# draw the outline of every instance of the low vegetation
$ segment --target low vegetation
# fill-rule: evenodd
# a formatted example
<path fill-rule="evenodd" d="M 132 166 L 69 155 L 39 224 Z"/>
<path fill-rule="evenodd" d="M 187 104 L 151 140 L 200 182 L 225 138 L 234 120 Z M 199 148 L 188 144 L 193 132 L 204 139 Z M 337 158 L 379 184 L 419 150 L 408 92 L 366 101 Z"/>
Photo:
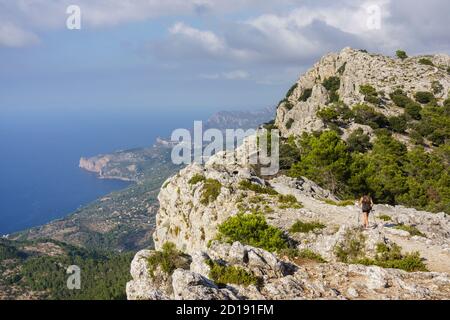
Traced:
<path fill-rule="evenodd" d="M 374 87 L 368 84 L 364 85 L 363 84 L 360 88 L 360 93 L 364 95 L 365 99 L 365 101 L 373 104 L 378 105 L 381 103 L 381 99 L 379 98 L 379 94 Z"/>
<path fill-rule="evenodd" d="M 329 102 L 338 102 L 339 100 L 339 94 L 336 92 L 339 90 L 340 86 L 340 78 L 335 76 L 334 76 L 324 80 L 322 84 L 327 90 L 329 94 Z"/>
<path fill-rule="evenodd" d="M 322 201 L 330 205 L 342 207 L 351 206 L 355 205 L 356 201 L 354 200 L 348 200 L 336 201 L 329 199 L 322 199 Z"/>
<path fill-rule="evenodd" d="M 219 195 L 220 195 L 222 186 L 220 182 L 214 179 L 206 179 L 203 186 L 202 193 L 200 201 L 202 205 L 207 205 L 210 203 L 215 201 Z"/>
<path fill-rule="evenodd" d="M 292 233 L 308 233 L 308 232 L 320 230 L 325 228 L 327 227 L 323 224 L 319 222 L 305 222 L 298 220 L 298 221 L 294 223 L 291 227 L 289 231 Z"/>
<path fill-rule="evenodd" d="M 408 57 L 405 51 L 401 50 L 397 50 L 396 53 L 396 55 L 399 59 L 404 60 L 408 58 Z"/>
<path fill-rule="evenodd" d="M 386 215 L 381 215 L 377 217 L 379 218 L 379 219 L 384 221 L 387 222 L 392 221 L 392 218 L 390 216 Z"/>
<path fill-rule="evenodd" d="M 369 266 L 372 265 L 379 266 L 383 268 L 388 268 L 401 269 L 410 272 L 423 271 L 427 271 L 426 265 L 423 262 L 418 252 L 403 254 L 402 253 L 401 247 L 394 243 L 390 244 L 381 243 L 377 244 L 375 258 L 371 259 L 366 257 L 365 246 L 366 237 L 358 230 L 348 230 L 343 241 L 335 247 L 334 252 L 339 261 L 341 262 L 353 264 L 361 264 Z"/>
<path fill-rule="evenodd" d="M 238 241 L 244 244 L 264 249 L 271 252 L 277 251 L 288 248 L 288 243 L 286 238 L 282 231 L 275 227 L 268 225 L 264 217 L 261 213 L 247 214 L 240 213 L 228 219 L 218 227 L 218 232 L 217 239 L 226 242 L 231 243 Z"/>
<path fill-rule="evenodd" d="M 239 188 L 242 190 L 246 190 L 255 192 L 256 193 L 260 194 L 277 195 L 278 193 L 272 188 L 268 186 L 264 186 L 257 184 L 250 182 L 252 181 L 246 180 L 242 180 L 239 184 Z"/>
<path fill-rule="evenodd" d="M 387 268 L 400 269 L 409 272 L 414 272 L 421 271 L 426 272 L 428 270 L 418 252 L 403 254 L 401 252 L 401 247 L 396 244 L 388 245 L 382 243 L 377 244 L 376 255 L 375 259 L 371 259 L 365 258 L 357 261 L 358 264 L 369 265 L 374 265 L 379 266 L 383 268 Z"/>
<path fill-rule="evenodd" d="M 298 100 L 300 102 L 305 102 L 311 97 L 312 93 L 312 89 L 305 89 L 301 95 Z"/>
<path fill-rule="evenodd" d="M 206 180 L 205 176 L 204 176 L 200 174 L 196 174 L 187 182 L 191 185 L 194 185 L 200 182 L 204 182 Z"/>
<path fill-rule="evenodd" d="M 415 236 L 426 237 L 426 235 L 419 231 L 416 227 L 408 225 L 400 224 L 396 226 L 395 225 L 395 229 L 406 231 L 412 236 Z"/>
<path fill-rule="evenodd" d="M 334 249 L 334 253 L 339 261 L 345 263 L 350 263 L 361 260 L 365 257 L 365 244 L 366 238 L 363 233 L 357 230 L 348 230 L 344 236 L 344 241 L 336 245 Z"/>
<path fill-rule="evenodd" d="M 426 58 L 421 58 L 420 60 L 419 58 L 419 63 L 423 65 L 432 66 L 434 66 L 434 64 L 430 59 Z"/>
<path fill-rule="evenodd" d="M 257 277 L 250 272 L 241 267 L 223 265 L 215 261 L 209 260 L 208 259 L 207 263 L 210 268 L 209 276 L 216 284 L 220 286 L 224 286 L 228 284 L 233 284 L 245 286 L 254 285 L 258 285 L 262 280 L 258 277 Z"/>
<path fill-rule="evenodd" d="M 296 197 L 292 195 L 279 195 L 278 197 L 279 205 L 280 209 L 286 209 L 290 208 L 295 209 L 299 209 L 303 207 L 301 203 L 299 203 Z"/>
<path fill-rule="evenodd" d="M 281 254 L 279 255 L 287 257 L 292 261 L 297 262 L 296 260 L 306 260 L 315 262 L 320 263 L 326 263 L 327 261 L 319 254 L 311 250 L 307 249 L 297 250 L 299 249 L 286 249 L 279 253 Z"/>
<path fill-rule="evenodd" d="M 155 278 L 155 272 L 159 267 L 165 274 L 171 275 L 177 268 L 189 269 L 190 262 L 189 256 L 176 249 L 175 244 L 168 242 L 163 244 L 161 251 L 157 251 L 151 256 L 147 259 L 148 265 L 148 271 L 151 277 Z"/>

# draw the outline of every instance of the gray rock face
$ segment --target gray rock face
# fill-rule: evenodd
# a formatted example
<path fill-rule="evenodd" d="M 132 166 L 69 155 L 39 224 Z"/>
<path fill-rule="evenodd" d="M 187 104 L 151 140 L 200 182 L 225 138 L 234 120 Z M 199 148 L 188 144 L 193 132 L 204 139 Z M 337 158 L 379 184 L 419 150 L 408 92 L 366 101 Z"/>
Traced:
<path fill-rule="evenodd" d="M 288 99 L 288 103 L 281 104 L 277 111 L 276 124 L 284 137 L 324 129 L 324 124 L 316 115 L 318 110 L 329 103 L 329 94 L 322 84 L 324 80 L 333 77 L 340 77 L 340 86 L 337 92 L 341 101 L 350 106 L 360 103 L 365 103 L 364 95 L 360 93 L 360 86 L 368 84 L 384 94 L 382 100 L 385 107 L 378 110 L 386 115 L 397 115 L 401 112 L 388 97 L 390 93 L 400 88 L 411 97 L 418 91 L 432 91 L 432 83 L 438 81 L 444 89 L 435 95 L 442 101 L 447 98 L 450 87 L 450 77 L 446 69 L 450 63 L 450 56 L 442 54 L 427 57 L 438 67 L 422 65 L 418 62 L 422 57 L 412 57 L 405 60 L 395 59 L 380 55 L 371 54 L 345 47 L 340 53 L 332 53 L 324 57 L 297 81 L 297 87 Z M 298 101 L 305 91 L 313 89 L 310 98 L 306 101 Z M 289 111 L 287 107 L 289 103 L 292 107 Z"/>

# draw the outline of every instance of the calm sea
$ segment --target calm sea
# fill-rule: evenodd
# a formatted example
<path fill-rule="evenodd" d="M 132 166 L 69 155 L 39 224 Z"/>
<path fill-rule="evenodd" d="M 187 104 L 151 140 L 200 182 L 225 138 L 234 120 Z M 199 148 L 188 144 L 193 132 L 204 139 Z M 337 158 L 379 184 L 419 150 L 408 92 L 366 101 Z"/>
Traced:
<path fill-rule="evenodd" d="M 149 111 L 83 112 L 34 112 L 0 111 L 0 235 L 10 233 L 46 223 L 52 220 L 63 217 L 103 195 L 126 187 L 127 183 L 119 181 L 97 179 L 95 174 L 88 173 L 78 168 L 78 161 L 81 156 L 91 156 L 112 151 L 153 145 L 156 136 L 169 136 L 173 128 L 190 128 L 195 120 L 205 119 L 213 112 L 202 110 L 172 109 Z"/>

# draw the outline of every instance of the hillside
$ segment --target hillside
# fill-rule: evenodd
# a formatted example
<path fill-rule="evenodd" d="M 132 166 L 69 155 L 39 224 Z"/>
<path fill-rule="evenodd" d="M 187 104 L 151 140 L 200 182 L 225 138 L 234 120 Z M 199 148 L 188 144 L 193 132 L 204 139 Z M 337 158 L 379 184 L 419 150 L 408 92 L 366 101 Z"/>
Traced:
<path fill-rule="evenodd" d="M 98 299 L 125 299 L 124 285 L 129 278 L 126 271 L 132 258 L 132 254 L 114 254 L 106 253 L 96 250 L 89 250 L 83 249 L 52 240 L 20 241 L 10 241 L 0 238 L 0 300 L 17 299 Z M 81 290 L 69 290 L 66 285 L 67 277 L 66 271 L 69 265 L 77 265 L 82 269 Z M 102 277 L 97 276 L 102 273 Z"/>
<path fill-rule="evenodd" d="M 257 137 L 251 137 L 237 150 L 215 155 L 205 165 L 191 164 L 166 181 L 158 197 L 160 206 L 156 219 L 156 230 L 153 236 L 156 250 L 144 250 L 136 254 L 131 266 L 132 281 L 127 284 L 127 299 L 438 299 L 450 299 L 450 167 L 449 154 L 450 102 L 448 95 L 450 87 L 450 57 L 442 55 L 396 59 L 347 48 L 340 53 L 328 55 L 298 80 L 278 107 L 275 122 L 265 128 L 279 128 L 283 137 L 280 149 L 281 172 L 275 177 L 260 177 L 258 166 L 247 165 L 249 145 L 258 143 Z M 361 229 L 356 199 L 364 193 L 370 193 L 376 202 L 368 229 Z"/>

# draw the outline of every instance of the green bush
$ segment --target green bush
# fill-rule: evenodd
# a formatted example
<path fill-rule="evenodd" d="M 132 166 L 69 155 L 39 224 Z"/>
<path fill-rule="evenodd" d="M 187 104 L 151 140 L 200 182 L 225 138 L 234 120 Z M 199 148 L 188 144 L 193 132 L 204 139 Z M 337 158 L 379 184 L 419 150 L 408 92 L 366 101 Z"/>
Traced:
<path fill-rule="evenodd" d="M 404 108 L 405 108 L 408 104 L 413 103 L 415 102 L 407 96 L 401 89 L 398 89 L 393 92 L 390 95 L 391 100 L 399 107 Z"/>
<path fill-rule="evenodd" d="M 244 180 L 240 181 L 239 186 L 241 190 L 248 190 L 260 194 L 277 195 L 278 193 L 272 188 L 268 186 L 264 186 L 257 184 L 255 184 L 248 180 Z"/>
<path fill-rule="evenodd" d="M 200 203 L 204 205 L 208 205 L 210 203 L 215 201 L 219 195 L 220 195 L 222 186 L 220 182 L 214 179 L 206 179 L 204 183 L 201 196 Z"/>
<path fill-rule="evenodd" d="M 303 222 L 299 220 L 293 224 L 289 231 L 292 233 L 308 233 L 312 231 L 319 230 L 326 228 L 327 227 L 323 224 L 319 222 Z"/>
<path fill-rule="evenodd" d="M 368 135 L 364 133 L 363 129 L 359 128 L 358 128 L 350 134 L 347 140 L 348 147 L 351 152 L 357 152 L 364 153 L 371 149 L 373 146 Z"/>
<path fill-rule="evenodd" d="M 208 260 L 207 263 L 210 268 L 209 276 L 216 284 L 220 286 L 224 286 L 228 284 L 233 284 L 245 286 L 254 285 L 259 285 L 261 279 L 255 276 L 251 273 L 240 267 L 232 266 L 226 266 L 212 260 Z"/>
<path fill-rule="evenodd" d="M 378 93 L 375 88 L 368 84 L 360 86 L 360 93 L 364 95 L 365 97 L 365 101 L 370 103 L 378 105 L 381 101 L 379 97 L 378 98 Z"/>
<path fill-rule="evenodd" d="M 422 108 L 419 104 L 415 103 L 410 103 L 405 107 L 405 111 L 407 115 L 409 115 L 412 119 L 419 120 L 420 120 L 422 116 L 421 115 Z"/>
<path fill-rule="evenodd" d="M 327 261 L 319 254 L 314 252 L 314 251 L 307 249 L 300 250 L 291 248 L 289 249 L 281 250 L 280 255 L 288 257 L 291 260 L 299 259 L 303 259 L 313 261 L 320 263 L 326 263 Z"/>
<path fill-rule="evenodd" d="M 289 98 L 297 88 L 298 86 L 298 85 L 296 82 L 288 91 L 286 94 L 286 98 Z"/>
<path fill-rule="evenodd" d="M 416 227 L 408 225 L 400 224 L 396 226 L 395 225 L 395 229 L 401 230 L 409 232 L 411 236 L 415 236 L 426 237 L 426 235 L 419 231 Z"/>
<path fill-rule="evenodd" d="M 374 110 L 374 108 L 364 104 L 360 104 L 353 107 L 353 111 L 355 115 L 355 122 L 359 124 L 366 125 L 370 126 L 372 129 L 383 128 L 388 126 L 389 122 L 387 118 L 382 114 Z"/>
<path fill-rule="evenodd" d="M 386 222 L 391 221 L 392 221 L 392 218 L 390 216 L 386 215 L 381 215 L 379 216 L 378 217 L 378 218 Z"/>
<path fill-rule="evenodd" d="M 396 53 L 396 55 L 399 59 L 404 60 L 407 58 L 408 58 L 408 57 L 405 51 L 401 50 L 397 50 Z"/>
<path fill-rule="evenodd" d="M 281 230 L 275 227 L 268 225 L 263 215 L 258 213 L 254 214 L 246 214 L 240 213 L 235 216 L 230 217 L 218 227 L 218 232 L 217 239 L 226 242 L 231 243 L 238 241 L 244 244 L 264 249 L 271 252 L 282 250 L 287 248 L 288 246 L 287 240 Z"/>
<path fill-rule="evenodd" d="M 171 276 L 174 271 L 179 268 L 188 269 L 190 265 L 190 261 L 189 256 L 177 250 L 175 244 L 168 242 L 163 244 L 161 251 L 157 251 L 147 259 L 148 265 L 148 272 L 153 279 L 155 276 L 154 272 L 160 267 L 162 271 Z"/>
<path fill-rule="evenodd" d="M 358 260 L 363 259 L 365 255 L 365 244 L 366 238 L 360 231 L 356 230 L 347 230 L 344 236 L 344 240 L 340 243 L 335 246 L 334 251 L 337 258 L 340 262 L 347 263 L 351 263 Z"/>
<path fill-rule="evenodd" d="M 431 92 L 422 91 L 416 93 L 415 96 L 416 101 L 422 104 L 427 104 L 432 102 L 435 101 L 435 97 L 434 96 Z"/>
<path fill-rule="evenodd" d="M 430 66 L 434 66 L 434 64 L 430 59 L 426 58 L 421 58 L 419 61 L 420 64 Z"/>
<path fill-rule="evenodd" d="M 432 88 L 432 90 L 434 94 L 438 94 L 442 93 L 442 92 L 444 89 L 443 85 L 438 81 L 436 80 L 434 81 L 433 81 L 431 86 Z"/>
<path fill-rule="evenodd" d="M 301 102 L 305 102 L 311 97 L 312 93 L 312 89 L 305 89 L 302 94 L 299 98 L 298 101 Z"/>
<path fill-rule="evenodd" d="M 300 160 L 300 152 L 298 148 L 296 146 L 294 142 L 285 141 L 281 141 L 279 149 L 279 157 L 280 169 L 283 170 L 287 170 L 292 167 L 292 165 Z"/>
<path fill-rule="evenodd" d="M 279 204 L 280 209 L 288 209 L 290 208 L 295 209 L 299 209 L 303 207 L 297 200 L 295 196 L 291 195 L 279 195 L 278 198 L 279 203 L 280 201 L 280 206 Z"/>
<path fill-rule="evenodd" d="M 375 259 L 364 258 L 354 262 L 356 263 L 366 265 L 374 265 L 379 266 L 383 268 L 388 268 L 399 269 L 407 271 L 407 272 L 428 271 L 420 256 L 419 252 L 410 253 L 403 255 L 401 252 L 401 248 L 397 244 L 387 245 L 383 243 L 379 243 L 377 246 L 377 253 Z"/>
<path fill-rule="evenodd" d="M 397 116 L 389 117 L 388 119 L 389 123 L 389 127 L 395 132 L 399 133 L 403 133 L 407 130 L 408 126 L 408 121 L 406 116 L 404 115 L 399 115 L 401 116 Z"/>
<path fill-rule="evenodd" d="M 351 206 L 355 205 L 356 200 L 350 200 L 336 201 L 329 199 L 322 199 L 322 201 L 330 205 L 342 207 Z"/>
<path fill-rule="evenodd" d="M 203 175 L 199 174 L 195 174 L 188 182 L 190 185 L 194 185 L 200 182 L 204 182 L 206 179 Z"/>
<path fill-rule="evenodd" d="M 291 118 L 287 121 L 286 126 L 286 127 L 288 130 L 291 129 L 293 124 L 294 124 L 295 120 Z"/>
<path fill-rule="evenodd" d="M 330 102 L 335 102 L 339 101 L 339 96 L 337 92 L 339 90 L 340 86 L 340 78 L 335 76 L 323 80 L 325 81 L 322 84 L 327 90 L 329 93 L 330 98 Z"/>

